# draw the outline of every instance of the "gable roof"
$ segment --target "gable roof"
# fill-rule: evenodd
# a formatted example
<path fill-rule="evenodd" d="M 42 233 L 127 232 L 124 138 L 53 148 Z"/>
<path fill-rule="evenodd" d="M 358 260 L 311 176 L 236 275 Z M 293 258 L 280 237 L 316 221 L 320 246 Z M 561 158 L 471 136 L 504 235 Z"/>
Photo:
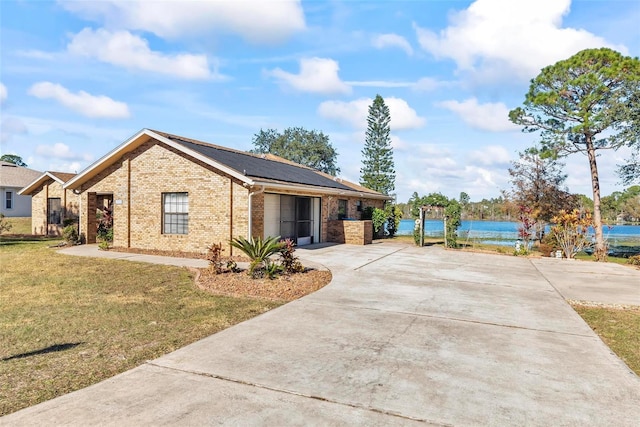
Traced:
<path fill-rule="evenodd" d="M 18 194 L 23 195 L 30 195 L 36 190 L 40 188 L 47 180 L 52 179 L 57 182 L 63 185 L 77 174 L 60 172 L 50 171 L 46 171 L 30 183 L 26 185 L 20 190 Z"/>
<path fill-rule="evenodd" d="M 281 159 L 276 156 L 271 156 L 242 152 L 183 138 L 175 135 L 161 133 L 154 131 L 176 142 L 207 157 L 215 160 L 253 179 L 264 179 L 285 182 L 346 190 L 352 190 L 338 179 L 332 179 L 308 167 Z"/>
<path fill-rule="evenodd" d="M 143 129 L 136 134 L 81 172 L 65 184 L 65 188 L 77 188 L 99 173 L 122 156 L 138 147 L 152 138 L 229 175 L 239 180 L 249 186 L 264 186 L 348 195 L 382 199 L 390 199 L 390 197 L 318 171 L 313 169 L 270 154 L 264 155 L 245 152 L 203 142 L 155 130 Z"/>
<path fill-rule="evenodd" d="M 21 188 L 28 184 L 41 174 L 41 172 L 24 167 L 18 166 L 12 163 L 0 161 L 0 186 L 5 187 L 14 187 Z"/>

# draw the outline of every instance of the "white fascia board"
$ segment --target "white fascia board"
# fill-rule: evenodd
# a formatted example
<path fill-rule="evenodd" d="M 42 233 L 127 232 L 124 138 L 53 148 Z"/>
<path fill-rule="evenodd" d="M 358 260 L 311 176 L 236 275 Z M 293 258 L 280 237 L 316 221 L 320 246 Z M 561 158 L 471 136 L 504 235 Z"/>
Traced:
<path fill-rule="evenodd" d="M 322 187 L 300 184 L 285 184 L 269 182 L 255 181 L 256 185 L 264 186 L 267 190 L 272 189 L 280 189 L 294 191 L 302 191 L 320 194 L 323 195 L 341 195 L 353 197 L 387 200 L 392 200 L 392 197 L 381 194 L 374 194 L 352 190 L 346 190 L 327 187 Z"/>
<path fill-rule="evenodd" d="M 137 141 L 144 135 L 151 136 L 149 130 L 145 128 L 141 130 L 121 144 L 93 163 L 86 168 L 73 178 L 66 182 L 63 186 L 66 190 L 67 188 L 74 189 L 86 181 L 83 181 L 84 177 L 97 169 L 98 169 L 106 163 L 110 164 L 113 160 L 118 158 L 127 151 L 130 145 Z"/>
<path fill-rule="evenodd" d="M 171 140 L 152 131 L 148 131 L 148 134 L 155 139 L 189 156 L 197 159 L 237 179 L 250 185 L 254 185 L 254 181 L 238 171 L 216 161 L 212 159 Z"/>
<path fill-rule="evenodd" d="M 189 149 L 173 141 L 150 130 L 145 128 L 138 132 L 114 149 L 82 171 L 76 176 L 63 185 L 63 188 L 69 188 L 73 189 L 85 182 L 85 177 L 106 164 L 108 165 L 128 151 L 131 145 L 139 141 L 141 137 L 146 136 L 161 142 L 183 153 L 199 160 L 213 167 L 250 185 L 253 185 L 253 181 L 246 176 L 195 151 Z"/>
<path fill-rule="evenodd" d="M 17 192 L 20 195 L 25 195 L 28 193 L 30 193 L 38 187 L 48 178 L 52 179 L 63 185 L 64 183 L 62 180 L 52 174 L 48 170 L 29 184 Z"/>

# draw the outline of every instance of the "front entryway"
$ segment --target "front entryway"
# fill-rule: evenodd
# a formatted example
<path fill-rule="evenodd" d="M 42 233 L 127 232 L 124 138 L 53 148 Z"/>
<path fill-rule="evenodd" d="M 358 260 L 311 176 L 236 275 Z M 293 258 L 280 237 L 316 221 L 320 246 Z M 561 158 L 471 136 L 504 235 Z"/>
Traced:
<path fill-rule="evenodd" d="M 319 242 L 320 228 L 320 198 L 274 194 L 265 194 L 264 236 L 279 236 L 284 239 L 289 238 L 295 241 L 298 246 Z"/>
<path fill-rule="evenodd" d="M 100 193 L 88 192 L 88 200 L 86 213 L 87 217 L 86 243 L 95 243 L 99 240 L 103 241 L 105 240 L 112 241 L 113 237 L 113 193 Z"/>

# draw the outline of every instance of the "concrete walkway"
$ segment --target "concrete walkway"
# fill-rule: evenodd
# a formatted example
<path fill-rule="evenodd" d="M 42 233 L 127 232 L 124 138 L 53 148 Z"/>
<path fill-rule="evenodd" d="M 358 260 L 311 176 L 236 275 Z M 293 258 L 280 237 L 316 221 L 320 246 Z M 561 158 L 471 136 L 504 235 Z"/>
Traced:
<path fill-rule="evenodd" d="M 140 254 L 123 252 L 119 252 L 111 250 L 104 251 L 99 249 L 98 244 L 90 244 L 67 247 L 59 250 L 60 253 L 69 255 L 124 260 L 138 262 L 142 262 L 166 265 L 200 268 L 205 268 L 209 265 L 208 261 L 203 259 L 181 258 L 153 255 Z"/>
<path fill-rule="evenodd" d="M 640 380 L 610 351 L 563 299 L 561 293 L 576 292 L 578 299 L 617 294 L 617 288 L 626 289 L 618 303 L 633 301 L 640 292 L 640 272 L 622 266 L 593 264 L 588 280 L 607 278 L 604 293 L 591 287 L 587 296 L 571 285 L 585 280 L 575 261 L 541 260 L 386 244 L 363 247 L 344 245 L 297 251 L 307 261 L 331 267 L 334 281 L 320 291 L 228 329 L 96 385 L 0 418 L 0 425 L 374 425 L 540 425 L 637 426 L 640 419 Z"/>

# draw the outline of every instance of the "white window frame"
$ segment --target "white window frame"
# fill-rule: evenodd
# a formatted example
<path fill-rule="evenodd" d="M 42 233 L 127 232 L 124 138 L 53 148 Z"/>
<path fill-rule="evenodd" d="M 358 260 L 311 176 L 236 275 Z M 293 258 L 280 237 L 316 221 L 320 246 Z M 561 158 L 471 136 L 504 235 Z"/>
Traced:
<path fill-rule="evenodd" d="M 173 235 L 188 235 L 189 208 L 188 192 L 167 192 L 162 194 L 162 234 Z"/>
<path fill-rule="evenodd" d="M 14 208 L 14 192 L 12 191 L 5 191 L 5 197 L 4 201 L 5 209 L 8 210 L 13 210 Z"/>

